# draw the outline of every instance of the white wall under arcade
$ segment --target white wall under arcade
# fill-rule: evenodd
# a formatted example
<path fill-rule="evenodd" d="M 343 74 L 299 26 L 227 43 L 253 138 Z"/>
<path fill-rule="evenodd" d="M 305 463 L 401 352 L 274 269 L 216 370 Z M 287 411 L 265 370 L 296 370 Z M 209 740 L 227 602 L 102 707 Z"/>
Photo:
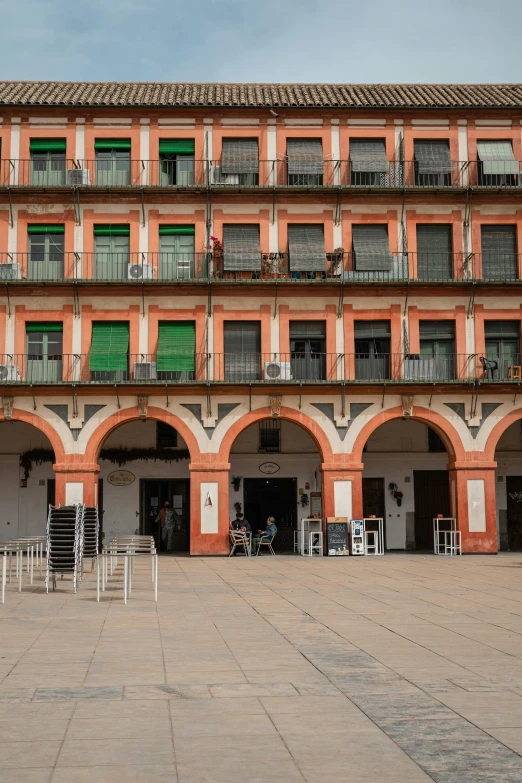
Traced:
<path fill-rule="evenodd" d="M 500 549 L 507 549 L 507 511 L 508 507 L 507 490 L 507 477 L 522 477 L 522 420 L 514 423 L 505 431 L 498 442 L 495 457 L 497 463 L 496 474 L 496 495 L 497 525 Z"/>
<path fill-rule="evenodd" d="M 386 535 L 386 549 L 402 550 L 406 548 L 406 514 L 415 512 L 414 495 L 414 470 L 445 470 L 448 462 L 447 452 L 430 453 L 428 449 L 428 427 L 422 423 L 412 420 L 395 419 L 380 426 L 369 438 L 363 457 L 364 466 L 363 478 L 383 478 L 385 491 Z M 400 508 L 388 489 L 390 483 L 395 483 L 403 494 L 402 503 Z"/>

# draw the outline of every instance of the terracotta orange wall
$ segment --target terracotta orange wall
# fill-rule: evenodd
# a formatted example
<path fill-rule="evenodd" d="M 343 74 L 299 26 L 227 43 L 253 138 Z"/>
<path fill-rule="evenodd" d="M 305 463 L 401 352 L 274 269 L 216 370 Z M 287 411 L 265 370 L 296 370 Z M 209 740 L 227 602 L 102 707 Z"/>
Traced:
<path fill-rule="evenodd" d="M 63 305 L 61 310 L 28 310 L 25 305 L 16 305 L 15 310 L 15 354 L 19 355 L 23 355 L 27 353 L 26 346 L 26 322 L 33 322 L 41 323 L 46 322 L 61 322 L 63 325 L 63 353 L 65 357 L 71 357 L 73 352 L 72 347 L 73 317 L 73 305 Z M 65 359 L 63 366 L 64 377 L 70 371 L 72 364 L 69 359 Z"/>
<path fill-rule="evenodd" d="M 9 215 L 9 210 L 0 210 L 0 259 L 2 254 L 6 252 L 8 247 Z"/>
<path fill-rule="evenodd" d="M 5 121 L 0 125 L 0 158 L 2 162 L 2 167 L 0 172 L 2 176 L 2 182 L 8 181 L 9 170 L 9 166 L 8 162 L 10 157 L 11 143 L 11 126 L 10 121 L 3 120 Z"/>
<path fill-rule="evenodd" d="M 58 128 L 51 126 L 48 128 L 31 128 L 27 120 L 22 120 L 20 127 L 20 160 L 30 160 L 30 143 L 31 139 L 66 139 L 66 159 L 74 159 L 76 155 L 76 123 L 71 118 L 65 128 Z M 34 114 L 30 116 L 37 116 L 37 110 Z"/>
<path fill-rule="evenodd" d="M 206 239 L 205 234 L 205 211 L 200 208 L 195 210 L 193 214 L 171 214 L 163 213 L 158 210 L 149 210 L 148 229 L 149 252 L 159 252 L 159 227 L 165 225 L 170 225 L 195 226 L 195 252 L 204 252 Z"/>
<path fill-rule="evenodd" d="M 131 145 L 130 160 L 140 160 L 140 127 L 139 118 L 135 116 L 132 120 L 131 126 L 123 127 L 94 127 L 93 121 L 87 121 L 84 126 L 85 128 L 85 160 L 90 161 L 94 161 L 96 157 L 94 144 L 97 139 L 130 139 Z M 105 113 L 106 116 L 118 116 L 118 112 L 112 113 L 112 108 L 101 112 L 96 116 L 101 116 Z M 123 111 L 123 116 L 130 117 L 131 113 Z M 147 116 L 147 112 L 143 111 L 143 117 Z"/>
<path fill-rule="evenodd" d="M 150 130 L 150 160 L 159 160 L 159 143 L 161 139 L 193 139 L 195 143 L 195 161 L 201 161 L 205 159 L 205 149 L 204 132 L 205 128 L 201 117 L 196 119 L 195 128 L 186 128 L 178 127 L 170 129 L 158 124 L 158 118 L 152 118 L 149 126 Z M 191 108 L 173 107 L 167 116 L 171 118 L 178 116 L 185 116 L 194 114 Z"/>
<path fill-rule="evenodd" d="M 84 260 L 83 275 L 93 277 L 94 228 L 95 224 L 129 225 L 130 235 L 130 254 L 137 254 L 139 251 L 139 235 L 141 215 L 139 210 L 132 210 L 127 213 L 120 213 L 112 212 L 99 213 L 92 210 L 85 210 L 83 217 L 83 242 L 84 240 L 83 252 L 88 254 Z"/>
<path fill-rule="evenodd" d="M 474 321 L 475 343 L 475 351 L 477 355 L 485 355 L 485 323 L 488 321 L 516 321 L 519 325 L 520 331 L 522 335 L 522 303 L 519 307 L 519 310 L 494 308 L 487 308 L 481 304 L 476 304 L 474 309 L 475 315 Z"/>
<path fill-rule="evenodd" d="M 0 308 L 0 354 L 5 354 L 6 325 L 6 320 L 7 308 L 5 305 L 1 305 Z"/>

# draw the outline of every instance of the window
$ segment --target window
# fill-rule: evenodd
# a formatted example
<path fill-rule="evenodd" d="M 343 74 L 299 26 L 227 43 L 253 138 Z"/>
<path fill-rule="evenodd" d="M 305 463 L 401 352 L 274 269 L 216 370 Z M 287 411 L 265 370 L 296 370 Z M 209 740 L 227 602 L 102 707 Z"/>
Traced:
<path fill-rule="evenodd" d="M 157 449 L 173 448 L 177 448 L 177 439 L 178 433 L 174 428 L 162 421 L 156 421 L 156 445 Z"/>
<path fill-rule="evenodd" d="M 63 343 L 63 324 L 56 322 L 48 323 L 26 323 L 26 330 L 27 369 L 26 378 L 28 382 L 50 383 L 62 381 Z"/>
<path fill-rule="evenodd" d="M 128 379 L 129 323 L 124 321 L 111 322 L 92 322 L 92 336 L 91 349 L 89 357 L 89 367 L 93 381 L 120 381 Z"/>
<path fill-rule="evenodd" d="M 350 184 L 354 185 L 369 186 L 377 186 L 384 187 L 386 184 L 386 177 L 388 170 L 388 162 L 386 156 L 385 141 L 382 139 L 350 139 Z"/>
<path fill-rule="evenodd" d="M 259 452 L 264 452 L 279 453 L 281 450 L 281 425 L 279 420 L 275 419 L 270 419 L 266 420 L 262 420 L 259 425 Z"/>
<path fill-rule="evenodd" d="M 521 366 L 520 351 L 520 322 L 514 321 L 485 321 L 485 332 L 486 362 L 482 361 L 486 378 L 490 380 L 509 378 L 509 366 Z"/>
<path fill-rule="evenodd" d="M 224 322 L 224 379 L 228 381 L 250 381 L 259 380 L 261 376 L 261 326 L 259 321 L 246 321 L 244 322 Z"/>
<path fill-rule="evenodd" d="M 66 139 L 30 139 L 30 184 L 38 186 L 60 186 L 66 184 Z"/>
<path fill-rule="evenodd" d="M 159 229 L 159 245 L 160 249 L 159 262 L 159 279 L 164 280 L 190 279 L 194 278 L 195 272 L 194 264 L 195 258 L 194 250 L 195 232 L 195 226 L 174 226 L 162 225 Z"/>
<path fill-rule="evenodd" d="M 101 225 L 94 225 L 94 280 L 129 280 L 130 244 L 130 227 L 126 225 Z"/>
<path fill-rule="evenodd" d="M 478 169 L 478 184 L 482 186 L 515 186 L 519 185 L 519 163 L 514 159 L 512 144 L 509 140 L 502 141 L 477 141 Z"/>
<path fill-rule="evenodd" d="M 390 378 L 390 359 L 391 327 L 389 321 L 383 320 L 381 321 L 355 321 L 354 326 L 355 350 L 355 379 L 360 380 L 385 380 Z"/>
<path fill-rule="evenodd" d="M 96 177 L 95 184 L 101 186 L 116 187 L 131 185 L 131 163 L 130 159 L 131 149 L 131 141 L 126 139 L 96 139 L 95 144 L 96 166 Z"/>
<path fill-rule="evenodd" d="M 287 139 L 287 149 L 288 185 L 313 187 L 323 185 L 324 163 L 321 139 L 312 139 L 301 138 L 297 139 Z"/>
<path fill-rule="evenodd" d="M 449 142 L 444 140 L 440 141 L 428 141 L 414 140 L 414 147 L 415 169 L 415 184 L 421 186 L 434 187 L 451 185 L 451 174 L 454 169 L 454 162 L 451 160 Z"/>
<path fill-rule="evenodd" d="M 435 281 L 452 279 L 453 275 L 452 232 L 452 227 L 448 224 L 418 224 L 416 228 L 417 250 L 417 279 L 422 280 Z"/>
<path fill-rule="evenodd" d="M 247 186 L 254 186 L 258 184 L 259 180 L 259 164 L 258 139 L 250 139 L 238 138 L 236 139 L 223 139 L 221 166 L 221 178 L 222 184 Z"/>
<path fill-rule="evenodd" d="M 352 240 L 355 268 L 357 272 L 391 272 L 393 259 L 389 247 L 387 226 L 382 224 L 370 225 L 361 225 L 357 224 L 352 226 Z"/>
<path fill-rule="evenodd" d="M 41 224 L 28 225 L 28 262 L 27 275 L 28 279 L 44 281 L 49 280 L 60 280 L 64 278 L 64 226 L 56 224 L 45 225 Z"/>
<path fill-rule="evenodd" d="M 487 280 L 514 280 L 518 278 L 517 247 L 516 226 L 512 225 L 494 225 L 489 226 L 483 225 L 481 229 L 482 271 L 482 279 Z"/>
<path fill-rule="evenodd" d="M 195 143 L 193 139 L 160 139 L 159 144 L 160 172 L 160 186 L 171 186 L 186 187 L 194 185 L 195 149 Z"/>
<path fill-rule="evenodd" d="M 299 322 L 290 322 L 291 378 L 299 380 L 326 380 L 326 323 L 321 321 L 309 321 Z"/>
<path fill-rule="evenodd" d="M 420 351 L 421 375 L 418 380 L 452 380 L 455 376 L 455 321 L 440 320 L 442 321 L 420 321 Z"/>
<path fill-rule="evenodd" d="M 166 321 L 159 323 L 158 332 L 157 359 L 157 373 L 158 379 L 177 381 L 193 380 L 195 371 L 195 322 Z"/>
<path fill-rule="evenodd" d="M 445 446 L 442 440 L 438 434 L 432 429 L 428 426 L 428 452 L 435 453 L 446 452 Z"/>
<path fill-rule="evenodd" d="M 326 256 L 324 242 L 324 228 L 322 224 L 297 224 L 288 226 L 289 268 L 292 273 L 326 271 Z"/>
<path fill-rule="evenodd" d="M 243 270 L 260 272 L 261 268 L 260 235 L 260 229 L 258 224 L 225 224 L 223 228 L 223 271 L 234 271 L 234 272 Z"/>

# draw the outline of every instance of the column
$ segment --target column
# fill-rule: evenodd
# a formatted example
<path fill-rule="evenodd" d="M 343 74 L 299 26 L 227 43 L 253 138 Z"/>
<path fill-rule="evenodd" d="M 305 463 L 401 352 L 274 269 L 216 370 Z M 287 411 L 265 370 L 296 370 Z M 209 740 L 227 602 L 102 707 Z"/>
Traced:
<path fill-rule="evenodd" d="M 219 462 L 219 455 L 213 454 L 202 454 L 201 462 L 189 464 L 191 482 L 190 487 L 190 555 L 225 555 L 229 553 L 229 480 L 230 463 Z"/>
<path fill-rule="evenodd" d="M 53 464 L 53 468 L 56 475 L 56 504 L 69 505 L 76 503 L 84 503 L 88 506 L 96 505 L 98 497 L 97 492 L 98 475 L 101 467 L 96 463 L 71 462 Z"/>
<path fill-rule="evenodd" d="M 496 516 L 496 498 L 495 475 L 496 463 L 490 463 L 475 461 L 468 463 L 454 463 L 448 466 L 450 471 L 450 490 L 453 516 L 457 519 L 458 528 L 461 532 L 462 553 L 498 553 L 498 540 Z"/>
<path fill-rule="evenodd" d="M 349 463 L 346 458 L 352 455 L 337 455 L 338 459 L 334 461 L 322 464 L 321 468 L 323 476 L 323 524 L 326 528 L 326 518 L 336 516 L 351 518 L 362 518 L 362 472 L 364 467 L 362 463 Z"/>

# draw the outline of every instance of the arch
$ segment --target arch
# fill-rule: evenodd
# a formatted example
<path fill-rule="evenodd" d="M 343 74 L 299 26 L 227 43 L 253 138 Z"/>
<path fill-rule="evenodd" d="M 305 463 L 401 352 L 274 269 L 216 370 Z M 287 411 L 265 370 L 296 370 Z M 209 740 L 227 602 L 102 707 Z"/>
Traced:
<path fill-rule="evenodd" d="M 433 428 L 442 439 L 452 462 L 460 461 L 465 459 L 465 450 L 460 437 L 453 425 L 438 413 L 418 406 L 414 406 L 412 416 L 407 417 L 421 422 Z M 354 462 L 363 462 L 363 449 L 371 434 L 381 425 L 389 421 L 399 418 L 404 418 L 404 413 L 402 407 L 396 407 L 382 412 L 371 419 L 362 429 L 355 441 L 352 454 Z"/>
<path fill-rule="evenodd" d="M 65 450 L 61 438 L 54 428 L 45 420 L 41 417 L 33 413 L 21 409 L 13 408 L 11 421 L 20 421 L 31 425 L 42 432 L 49 440 L 54 450 L 55 462 L 63 462 L 65 459 Z"/>
<path fill-rule="evenodd" d="M 285 407 L 281 407 L 279 418 L 296 424 L 305 429 L 314 441 L 321 455 L 323 463 L 331 460 L 333 456 L 332 448 L 328 438 L 321 427 L 307 414 Z M 228 462 L 231 449 L 234 442 L 238 435 L 249 426 L 264 419 L 272 418 L 271 409 L 266 407 L 246 413 L 230 427 L 224 437 L 220 449 L 220 456 L 223 462 Z"/>
<path fill-rule="evenodd" d="M 140 419 L 138 407 L 121 410 L 110 416 L 98 426 L 89 439 L 85 453 L 85 462 L 97 463 L 102 446 L 108 435 L 120 425 Z M 200 457 L 200 450 L 195 435 L 185 422 L 176 415 L 162 409 L 148 406 L 147 419 L 152 419 L 164 422 L 177 430 L 186 443 L 190 453 L 190 461 L 197 461 Z"/>
<path fill-rule="evenodd" d="M 484 456 L 485 460 L 493 462 L 495 461 L 495 454 L 498 443 L 505 431 L 513 424 L 522 418 L 522 408 L 519 408 L 508 413 L 494 426 L 486 442 L 484 450 Z"/>

